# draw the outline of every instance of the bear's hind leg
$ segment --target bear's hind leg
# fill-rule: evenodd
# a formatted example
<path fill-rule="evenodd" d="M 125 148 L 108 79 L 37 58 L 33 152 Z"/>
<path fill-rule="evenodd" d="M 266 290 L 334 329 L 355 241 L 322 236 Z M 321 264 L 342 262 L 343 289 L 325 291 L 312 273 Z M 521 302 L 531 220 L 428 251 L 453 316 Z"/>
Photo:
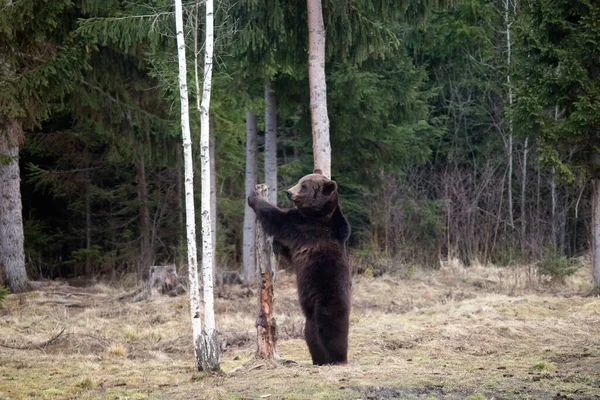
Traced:
<path fill-rule="evenodd" d="M 343 311 L 336 314 L 332 314 L 326 310 L 322 312 L 317 311 L 317 321 L 319 337 L 327 357 L 327 364 L 347 364 L 349 323 L 349 313 Z"/>
<path fill-rule="evenodd" d="M 320 340 L 318 330 L 318 326 L 313 316 L 307 316 L 305 324 L 305 339 L 309 349 L 312 359 L 314 365 L 325 365 L 330 363 L 328 359 L 327 354 Z"/>

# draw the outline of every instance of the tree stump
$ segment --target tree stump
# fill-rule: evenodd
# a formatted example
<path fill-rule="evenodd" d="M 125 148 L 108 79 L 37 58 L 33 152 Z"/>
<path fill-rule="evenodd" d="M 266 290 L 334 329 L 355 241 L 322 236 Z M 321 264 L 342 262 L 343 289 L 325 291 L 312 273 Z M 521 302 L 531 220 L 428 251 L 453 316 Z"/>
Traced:
<path fill-rule="evenodd" d="M 162 266 L 154 266 L 150 267 L 150 272 L 149 285 L 151 290 L 156 289 L 160 294 L 172 296 L 176 296 L 185 293 L 186 291 L 179 277 L 174 263 L 170 265 Z"/>
<path fill-rule="evenodd" d="M 131 293 L 121 296 L 119 300 L 131 296 L 133 297 L 132 302 L 142 301 L 155 294 L 168 295 L 172 297 L 186 293 L 186 290 L 182 282 L 177 273 L 175 265 L 171 264 L 172 265 L 160 266 L 150 266 L 150 276 L 146 284 L 142 287 Z"/>

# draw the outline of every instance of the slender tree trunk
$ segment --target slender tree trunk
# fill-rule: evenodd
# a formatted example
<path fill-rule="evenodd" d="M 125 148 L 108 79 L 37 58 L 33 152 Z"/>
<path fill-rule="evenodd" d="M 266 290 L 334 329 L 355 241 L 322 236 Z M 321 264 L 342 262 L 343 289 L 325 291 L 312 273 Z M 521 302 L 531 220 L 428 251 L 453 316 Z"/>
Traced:
<path fill-rule="evenodd" d="M 151 240 L 151 225 L 148 204 L 148 192 L 146 174 L 145 164 L 143 155 L 140 155 L 140 159 L 137 166 L 137 183 L 138 199 L 140 206 L 140 220 L 141 260 L 140 258 L 141 267 L 140 271 L 142 274 L 146 273 L 153 264 L 153 258 Z"/>
<path fill-rule="evenodd" d="M 214 309 L 214 294 L 213 290 L 214 280 L 213 270 L 214 260 L 214 247 L 211 221 L 217 216 L 211 215 L 211 175 L 210 162 L 211 158 L 209 137 L 210 131 L 210 103 L 212 80 L 212 63 L 214 43 L 214 23 L 213 0 L 205 0 L 205 32 L 204 65 L 202 99 L 199 110 L 201 118 L 200 128 L 201 176 L 202 185 L 201 191 L 202 241 L 202 263 L 204 314 L 204 326 L 202 360 L 202 370 L 211 371 L 220 371 L 219 356 L 219 348 L 217 342 Z M 195 62 L 196 70 L 199 63 Z M 196 80 L 198 86 L 198 78 Z"/>
<path fill-rule="evenodd" d="M 592 251 L 593 269 L 593 277 L 596 290 L 600 290 L 600 178 L 594 177 L 592 180 L 592 212 L 593 216 L 592 227 L 593 247 Z"/>
<path fill-rule="evenodd" d="M 322 7 L 321 0 L 307 0 L 308 22 L 308 69 L 310 92 L 310 102 L 313 140 L 314 169 L 320 169 L 325 176 L 331 178 L 331 150 L 329 130 L 329 120 L 327 110 L 327 98 L 325 68 L 325 42 L 326 38 L 322 12 Z"/>
<path fill-rule="evenodd" d="M 536 225 L 535 228 L 537 237 L 540 238 L 543 234 L 541 221 L 542 217 L 541 206 L 541 190 L 542 186 L 541 171 L 541 167 L 539 161 L 536 161 L 535 167 L 537 173 L 536 186 L 536 217 L 535 221 Z"/>
<path fill-rule="evenodd" d="M 86 219 L 86 249 L 88 252 L 86 256 L 85 273 L 87 277 L 91 276 L 93 274 L 91 262 L 90 252 L 92 244 L 92 232 L 91 209 L 91 201 L 90 184 L 89 180 L 86 189 L 85 197 Z"/>
<path fill-rule="evenodd" d="M 30 289 L 30 284 L 26 273 L 24 251 L 24 243 L 21 195 L 20 191 L 19 146 L 22 136 L 22 128 L 15 122 L 8 122 L 5 128 L 0 130 L 0 269 L 4 274 L 3 278 L 12 293 L 24 292 Z"/>
<path fill-rule="evenodd" d="M 552 231 L 552 242 L 556 248 L 557 246 L 558 231 L 557 226 L 557 192 L 555 180 L 556 169 L 553 165 L 552 169 L 551 186 L 551 211 L 552 225 L 551 223 Z M 558 119 L 558 115 L 559 111 L 558 104 L 555 108 L 555 121 L 559 120 Z"/>
<path fill-rule="evenodd" d="M 264 153 L 265 175 L 265 182 L 269 190 L 268 201 L 273 204 L 277 205 L 277 130 L 276 107 L 276 98 L 273 92 L 273 83 L 268 81 L 265 84 L 265 94 L 264 92 L 266 106 L 265 115 L 265 148 Z"/>
<path fill-rule="evenodd" d="M 265 115 L 265 143 L 264 158 L 265 180 L 268 190 L 268 196 L 267 201 L 277 206 L 277 130 L 276 107 L 276 99 L 272 82 L 265 82 L 265 94 L 264 92 L 266 106 Z M 277 261 L 274 253 L 270 251 L 270 264 L 275 268 Z M 271 249 L 273 237 L 268 237 L 268 245 Z"/>
<path fill-rule="evenodd" d="M 557 247 L 558 228 L 557 230 L 557 193 L 555 181 L 555 167 L 552 167 L 551 188 L 551 217 L 552 221 L 551 225 L 552 229 L 552 243 Z"/>
<path fill-rule="evenodd" d="M 273 317 L 274 311 L 274 296 L 273 285 L 274 267 L 272 255 L 273 253 L 271 243 L 267 238 L 260 224 L 256 224 L 256 264 L 257 268 L 254 272 L 258 282 L 259 304 L 259 312 L 255 324 L 257 331 L 257 348 L 256 357 L 261 359 L 278 360 L 279 358 L 276 347 L 277 343 L 277 332 L 276 321 Z M 267 185 L 262 184 L 255 186 L 263 198 L 267 199 L 270 191 Z"/>
<path fill-rule="evenodd" d="M 178 227 L 178 235 L 182 243 L 185 238 L 185 232 L 186 226 L 184 222 L 185 218 L 185 211 L 183 203 L 184 199 L 184 178 L 182 172 L 182 165 L 181 163 L 183 160 L 182 148 L 177 147 L 177 152 L 176 175 L 177 185 L 176 189 L 177 193 L 177 199 Z"/>
<path fill-rule="evenodd" d="M 513 200 L 512 196 L 513 190 L 512 186 L 513 164 L 513 124 L 512 117 L 509 117 L 509 128 L 508 147 L 507 151 L 508 155 L 508 202 L 509 220 L 511 227 L 514 226 L 513 205 Z M 506 78 L 507 79 L 508 93 L 509 107 L 512 108 L 513 102 L 513 97 L 510 71 L 511 67 L 511 27 L 512 23 L 509 18 L 510 6 L 511 0 L 504 0 L 505 8 L 506 37 L 507 45 L 507 62 L 508 72 Z M 513 4 L 516 10 L 516 0 L 514 0 Z"/>
<path fill-rule="evenodd" d="M 175 0 L 176 31 L 179 63 L 179 84 L 180 92 L 182 133 L 184 164 L 186 221 L 187 241 L 190 308 L 192 327 L 193 342 L 195 354 L 195 367 L 200 371 L 203 365 L 202 358 L 202 332 L 198 275 L 194 197 L 192 145 L 189 122 L 187 75 L 187 70 L 183 29 L 183 21 L 181 0 Z"/>
<path fill-rule="evenodd" d="M 526 137 L 524 142 L 523 159 L 522 173 L 521 190 L 521 236 L 522 250 L 524 253 L 525 247 L 525 239 L 527 224 L 526 199 L 527 172 L 528 150 L 528 137 Z"/>
<path fill-rule="evenodd" d="M 216 157 L 215 148 L 215 128 L 214 119 L 210 119 L 210 131 L 209 135 L 210 147 L 210 152 L 211 156 L 210 161 L 210 176 L 211 174 L 210 189 L 211 221 L 211 232 L 213 247 L 213 270 L 216 275 L 217 272 L 217 262 L 216 251 L 217 245 L 216 241 L 217 229 L 217 204 L 216 181 L 216 168 L 215 161 Z"/>
<path fill-rule="evenodd" d="M 256 278 L 256 255 L 255 241 L 256 219 L 253 211 L 245 201 L 243 237 L 243 268 L 244 280 L 246 284 L 254 283 Z M 255 115 L 248 111 L 246 113 L 246 160 L 245 183 L 245 198 L 247 198 L 254 189 L 257 182 L 257 124 Z"/>

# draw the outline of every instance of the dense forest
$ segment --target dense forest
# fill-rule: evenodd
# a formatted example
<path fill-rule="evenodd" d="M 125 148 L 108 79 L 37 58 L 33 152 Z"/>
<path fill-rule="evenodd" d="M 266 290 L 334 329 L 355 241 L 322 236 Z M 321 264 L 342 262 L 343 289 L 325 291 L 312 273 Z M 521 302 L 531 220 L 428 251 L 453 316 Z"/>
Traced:
<path fill-rule="evenodd" d="M 350 249 L 354 267 L 377 274 L 392 272 L 415 265 L 437 267 L 441 260 L 458 259 L 467 266 L 477 262 L 506 266 L 539 261 L 540 272 L 560 277 L 573 271 L 571 260 L 593 249 L 593 203 L 600 200 L 598 170 L 600 163 L 600 7 L 596 2 L 559 0 L 367 1 L 332 0 L 322 2 L 327 37 L 326 71 L 332 154 L 332 177 L 339 185 L 342 207 L 352 226 Z M 182 158 L 173 5 L 170 1 L 25 0 L 5 2 L 0 13 L 0 265 L 21 253 L 30 279 L 115 276 L 128 272 L 145 273 L 151 264 L 186 264 Z M 286 0 L 227 2 L 215 3 L 215 55 L 210 128 L 215 170 L 217 269 L 242 271 L 246 165 L 253 156 L 257 184 L 274 175 L 279 194 L 313 169 L 307 65 L 307 16 L 305 3 Z M 203 19 L 198 17 L 198 1 L 184 2 L 184 18 L 189 62 L 202 49 L 192 38 L 202 37 Z M 9 239 L 22 219 L 24 240 L 22 249 L 9 249 Z M 200 115 L 191 113 L 193 142 L 198 145 Z M 274 194 L 280 205 L 289 206 L 285 196 Z M 199 96 L 190 84 L 191 104 Z M 19 190 L 21 206 L 13 201 Z"/>

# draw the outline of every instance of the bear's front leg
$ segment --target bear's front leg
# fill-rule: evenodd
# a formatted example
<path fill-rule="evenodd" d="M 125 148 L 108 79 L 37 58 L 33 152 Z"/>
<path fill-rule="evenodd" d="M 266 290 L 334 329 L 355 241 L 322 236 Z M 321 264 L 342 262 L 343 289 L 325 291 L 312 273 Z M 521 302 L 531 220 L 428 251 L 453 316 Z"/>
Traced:
<path fill-rule="evenodd" d="M 283 228 L 289 221 L 289 217 L 286 212 L 271 204 L 261 197 L 258 191 L 254 190 L 247 199 L 249 205 L 254 211 L 258 220 L 261 224 L 267 235 L 272 236 L 276 238 L 282 236 Z"/>

